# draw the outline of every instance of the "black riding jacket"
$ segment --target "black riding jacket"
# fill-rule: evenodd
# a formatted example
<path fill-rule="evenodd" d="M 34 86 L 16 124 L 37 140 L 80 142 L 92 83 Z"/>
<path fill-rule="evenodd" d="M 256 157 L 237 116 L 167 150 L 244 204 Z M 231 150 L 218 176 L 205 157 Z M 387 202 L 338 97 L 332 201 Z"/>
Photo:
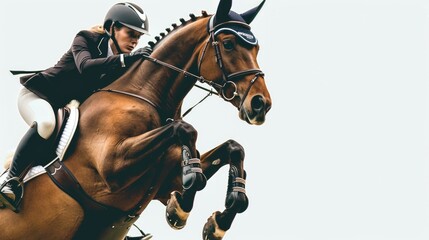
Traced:
<path fill-rule="evenodd" d="M 123 73 L 125 69 L 121 67 L 121 63 L 119 55 L 115 55 L 107 57 L 109 36 L 105 34 L 85 30 L 79 32 L 74 39 L 71 47 L 54 66 L 34 75 L 28 75 L 20 78 L 21 83 L 28 89 L 49 102 L 55 109 L 65 105 L 73 99 L 76 99 L 82 102 L 95 90 L 106 86 Z"/>

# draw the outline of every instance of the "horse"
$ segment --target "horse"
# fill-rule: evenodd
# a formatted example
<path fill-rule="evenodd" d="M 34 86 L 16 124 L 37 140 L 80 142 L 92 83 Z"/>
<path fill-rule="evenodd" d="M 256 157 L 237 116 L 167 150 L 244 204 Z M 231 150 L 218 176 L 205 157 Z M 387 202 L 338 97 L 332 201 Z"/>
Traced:
<path fill-rule="evenodd" d="M 266 1 L 241 14 L 231 11 L 232 0 L 220 0 L 215 14 L 208 14 L 204 10 L 200 16 L 191 15 L 189 20 L 180 19 L 181 24 L 174 24 L 149 43 L 154 50 L 150 56 L 137 62 L 119 78 L 90 96 L 78 107 L 79 121 L 70 145 L 60 159 L 56 159 L 45 166 L 46 172 L 26 182 L 24 195 L 18 213 L 5 209 L 0 210 L 0 239 L 125 239 L 130 228 L 152 200 L 158 200 L 166 206 L 165 216 L 169 225 L 176 229 L 182 229 L 192 209 L 196 193 L 204 188 L 208 180 L 223 166 L 229 165 L 227 192 L 224 211 L 215 211 L 208 219 L 203 228 L 203 239 L 221 240 L 237 215 L 248 208 L 248 200 L 245 190 L 246 172 L 243 167 L 244 149 L 237 141 L 229 140 L 202 154 L 196 149 L 197 130 L 182 118 L 182 107 L 184 99 L 197 82 L 209 84 L 215 93 L 238 110 L 240 119 L 251 125 L 262 125 L 272 104 L 263 73 L 260 69 L 257 60 L 259 45 L 249 26 Z"/>

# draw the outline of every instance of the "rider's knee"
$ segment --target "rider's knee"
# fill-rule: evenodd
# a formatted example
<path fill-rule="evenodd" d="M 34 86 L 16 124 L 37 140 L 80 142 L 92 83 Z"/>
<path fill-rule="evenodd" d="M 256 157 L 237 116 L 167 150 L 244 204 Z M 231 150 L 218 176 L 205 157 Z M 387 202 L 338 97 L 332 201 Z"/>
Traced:
<path fill-rule="evenodd" d="M 41 137 L 45 138 L 43 139 L 48 139 L 52 134 L 54 132 L 55 126 L 55 121 L 49 120 L 50 119 L 45 119 L 43 120 L 37 121 L 37 131 Z"/>

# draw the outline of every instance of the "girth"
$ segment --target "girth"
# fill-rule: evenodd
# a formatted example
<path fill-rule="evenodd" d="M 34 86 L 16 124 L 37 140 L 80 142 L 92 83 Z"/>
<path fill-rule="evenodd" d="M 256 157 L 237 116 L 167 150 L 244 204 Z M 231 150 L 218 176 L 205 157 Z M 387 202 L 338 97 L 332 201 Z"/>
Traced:
<path fill-rule="evenodd" d="M 77 233 L 76 239 L 86 236 L 93 228 L 86 227 L 95 224 L 101 229 L 105 229 L 105 233 L 101 233 L 104 237 L 108 236 L 112 236 L 116 234 L 120 234 L 119 232 L 127 231 L 138 218 L 140 208 L 138 207 L 129 211 L 124 211 L 114 207 L 105 205 L 98 202 L 93 199 L 86 193 L 73 175 L 63 162 L 58 159 L 48 166 L 46 168 L 48 175 L 59 188 L 77 201 L 85 211 L 84 221 Z"/>

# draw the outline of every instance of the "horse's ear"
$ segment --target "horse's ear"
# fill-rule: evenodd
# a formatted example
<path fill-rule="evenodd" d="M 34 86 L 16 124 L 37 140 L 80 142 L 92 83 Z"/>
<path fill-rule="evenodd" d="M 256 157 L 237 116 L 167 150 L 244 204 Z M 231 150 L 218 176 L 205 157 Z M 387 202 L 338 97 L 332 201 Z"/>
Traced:
<path fill-rule="evenodd" d="M 232 6 L 232 0 L 221 0 L 218 6 L 216 14 L 216 23 L 218 24 L 224 22 L 228 20 L 228 15 Z"/>
<path fill-rule="evenodd" d="M 264 5 L 265 1 L 266 0 L 263 0 L 261 4 L 258 4 L 260 5 L 256 7 L 247 11 L 247 12 L 240 14 L 244 20 L 245 20 L 247 24 L 250 24 L 259 12 L 263 5 Z"/>

